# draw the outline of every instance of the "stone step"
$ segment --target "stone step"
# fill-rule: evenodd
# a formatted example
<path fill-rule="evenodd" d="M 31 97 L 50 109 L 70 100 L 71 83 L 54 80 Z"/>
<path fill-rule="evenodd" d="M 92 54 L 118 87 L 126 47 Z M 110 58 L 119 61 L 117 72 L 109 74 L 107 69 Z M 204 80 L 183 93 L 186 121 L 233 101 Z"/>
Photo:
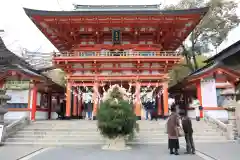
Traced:
<path fill-rule="evenodd" d="M 103 137 L 99 135 L 100 136 L 54 136 L 56 137 L 50 136 L 27 136 L 29 137 L 21 136 L 15 136 L 7 139 L 9 140 L 13 139 L 18 140 L 28 140 L 26 139 L 35 140 L 50 140 L 48 141 L 55 140 L 63 140 L 61 139 L 68 140 L 99 140 L 104 139 Z M 140 140 L 146 140 L 144 139 L 153 140 L 163 140 L 167 138 L 167 135 L 163 135 L 165 136 L 151 136 L 153 137 L 145 136 L 135 136 L 137 137 L 133 139 Z M 200 139 L 205 139 L 214 140 L 223 139 L 226 137 L 220 136 L 193 136 L 193 138 L 197 140 Z"/>
<path fill-rule="evenodd" d="M 37 121 L 35 122 L 30 123 L 35 125 L 42 126 L 40 125 L 48 126 L 58 125 L 63 126 L 72 126 L 79 125 L 77 126 L 86 125 L 92 126 L 95 125 L 96 127 L 97 123 L 96 121 L 83 121 L 79 120 L 81 121 L 70 122 L 72 121 L 63 121 L 51 122 L 53 121 L 46 122 L 48 121 L 40 122 Z M 137 123 L 140 125 L 144 126 L 155 125 L 165 125 L 166 123 L 166 121 L 138 121 Z M 206 123 L 202 121 L 203 122 L 196 122 L 192 121 L 193 126 L 194 125 L 198 125 L 201 126 L 202 124 L 206 124 Z"/>
<path fill-rule="evenodd" d="M 90 146 L 95 145 L 104 145 L 104 142 L 91 142 L 87 141 L 83 142 L 80 143 L 75 141 L 76 142 L 23 142 L 19 141 L 17 142 L 6 142 L 3 144 L 8 145 L 30 145 L 47 146 L 82 146 L 86 145 Z M 168 140 L 163 140 L 165 141 L 155 141 L 137 142 L 128 142 L 128 144 L 140 144 L 144 145 L 149 144 L 166 144 L 167 146 Z M 195 140 L 195 143 L 222 143 L 231 142 L 233 141 L 223 140 L 219 140 L 215 141 L 211 140 Z M 185 142 L 184 140 L 180 140 L 180 144 L 184 146 L 185 146 Z"/>
<path fill-rule="evenodd" d="M 65 121 L 39 121 L 31 123 L 30 125 L 19 131 L 14 135 L 8 138 L 4 144 L 13 145 L 37 145 L 58 146 L 67 145 L 71 146 L 88 145 L 95 145 L 104 144 L 105 140 L 100 134 L 97 128 L 97 121 L 77 120 Z M 131 142 L 128 143 L 132 144 L 158 144 L 167 143 L 168 141 L 167 135 L 165 133 L 165 127 L 166 121 L 161 120 L 159 121 L 138 121 L 139 126 L 140 130 L 136 135 L 135 139 Z M 221 135 L 222 133 L 212 127 L 213 126 L 208 125 L 203 121 L 198 122 L 193 121 L 194 137 L 194 142 L 226 142 L 226 137 Z M 185 143 L 184 136 L 180 138 L 180 143 Z"/>
<path fill-rule="evenodd" d="M 17 132 L 20 133 L 26 133 L 26 134 L 30 132 L 38 134 L 50 133 L 62 133 L 85 134 L 96 132 L 100 132 L 99 131 L 97 128 L 93 129 L 68 129 L 64 128 L 66 129 L 24 129 Z M 140 127 L 139 133 L 144 133 L 148 134 L 155 133 L 165 133 L 165 129 L 141 129 Z M 195 128 L 194 133 L 194 134 L 198 134 L 202 133 L 204 134 L 211 133 L 215 133 L 219 134 L 222 133 L 215 129 L 200 129 L 196 130 Z"/>
<path fill-rule="evenodd" d="M 20 136 L 26 137 L 31 136 L 53 136 L 51 137 L 58 136 L 90 136 L 100 136 L 100 133 L 98 132 L 56 132 L 31 132 L 21 131 L 23 132 L 19 132 L 14 135 L 15 137 Z M 164 136 L 167 135 L 163 132 L 145 132 L 141 131 L 135 134 L 138 136 Z M 206 132 L 202 133 L 198 132 L 200 133 L 194 133 L 194 136 L 215 136 L 222 135 L 215 132 Z"/>
<path fill-rule="evenodd" d="M 74 126 L 66 125 L 67 126 L 55 125 L 49 126 L 51 125 L 42 125 L 40 126 L 32 124 L 28 126 L 26 126 L 26 130 L 27 128 L 30 129 L 36 129 L 40 128 L 38 129 L 44 128 L 48 129 L 49 128 L 66 128 L 81 129 L 88 129 L 97 128 L 97 126 L 86 125 L 78 126 L 79 125 Z M 149 125 L 147 126 L 139 125 L 139 128 L 143 129 L 154 128 L 165 128 L 165 125 Z M 213 128 L 212 126 L 202 125 L 200 126 L 193 126 L 194 129 L 198 129 L 198 128 L 202 129 L 204 128 L 209 129 Z"/>
<path fill-rule="evenodd" d="M 104 140 L 106 139 L 101 136 L 87 136 L 83 137 L 79 136 L 80 137 L 74 136 L 67 136 L 63 137 L 59 136 L 54 137 L 48 136 L 33 136 L 31 137 L 17 137 L 9 138 L 7 139 L 8 143 L 10 141 L 100 141 Z M 146 136 L 136 136 L 138 137 L 134 138 L 134 141 L 146 141 L 150 140 L 162 141 L 166 139 L 167 139 L 167 135 L 163 136 L 150 137 Z M 220 140 L 224 138 L 223 136 L 194 136 L 194 140 Z"/>

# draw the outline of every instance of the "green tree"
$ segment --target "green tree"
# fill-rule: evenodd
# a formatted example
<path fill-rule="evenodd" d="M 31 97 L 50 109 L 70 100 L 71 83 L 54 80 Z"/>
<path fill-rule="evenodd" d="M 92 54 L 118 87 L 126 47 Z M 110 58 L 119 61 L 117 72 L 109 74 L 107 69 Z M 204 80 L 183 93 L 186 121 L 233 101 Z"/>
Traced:
<path fill-rule="evenodd" d="M 166 6 L 165 10 L 166 9 L 181 9 L 198 8 L 202 7 L 209 6 L 209 11 L 202 21 L 193 31 L 190 36 L 190 45 L 182 45 L 183 50 L 184 50 L 183 54 L 189 66 L 192 71 L 198 69 L 199 65 L 196 59 L 196 55 L 200 55 L 209 51 L 212 46 L 217 49 L 222 42 L 226 39 L 230 31 L 239 25 L 240 20 L 236 13 L 236 10 L 239 4 L 233 1 L 219 0 L 210 0 L 206 2 L 205 0 L 181 0 L 178 4 Z M 193 60 L 194 64 L 190 63 L 191 60 Z"/>
<path fill-rule="evenodd" d="M 189 66 L 186 61 L 186 60 L 185 58 L 182 62 L 175 66 L 173 68 L 170 72 L 169 75 L 170 79 L 169 84 L 169 86 L 172 86 L 176 84 L 182 80 L 191 73 L 192 73 L 192 69 Z M 207 59 L 207 57 L 201 55 L 197 55 L 196 58 L 196 60 L 199 65 L 199 67 L 202 67 L 206 65 L 203 61 Z"/>

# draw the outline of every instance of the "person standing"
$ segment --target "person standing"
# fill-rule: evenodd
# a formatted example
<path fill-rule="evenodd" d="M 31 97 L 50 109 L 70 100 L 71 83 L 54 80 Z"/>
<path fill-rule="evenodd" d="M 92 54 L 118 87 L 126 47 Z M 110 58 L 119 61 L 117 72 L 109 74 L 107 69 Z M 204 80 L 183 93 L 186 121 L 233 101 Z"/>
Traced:
<path fill-rule="evenodd" d="M 178 151 L 179 147 L 179 141 L 178 136 L 179 138 L 178 131 L 178 127 L 180 126 L 179 122 L 179 118 L 177 113 L 176 112 L 176 108 L 177 107 L 173 106 L 171 108 L 171 115 L 170 115 L 168 120 L 167 122 L 167 126 L 168 142 L 168 149 L 170 149 L 170 154 L 172 154 L 179 155 Z"/>
<path fill-rule="evenodd" d="M 200 121 L 200 101 L 196 98 L 198 97 L 193 97 L 191 107 L 193 107 L 195 109 L 196 119 L 198 121 Z"/>
<path fill-rule="evenodd" d="M 189 153 L 195 154 L 195 148 L 193 138 L 193 131 L 191 119 L 188 117 L 186 112 L 182 112 L 181 114 L 182 120 L 182 124 L 183 130 L 185 134 L 186 148 L 187 151 L 186 154 L 191 154 Z"/>

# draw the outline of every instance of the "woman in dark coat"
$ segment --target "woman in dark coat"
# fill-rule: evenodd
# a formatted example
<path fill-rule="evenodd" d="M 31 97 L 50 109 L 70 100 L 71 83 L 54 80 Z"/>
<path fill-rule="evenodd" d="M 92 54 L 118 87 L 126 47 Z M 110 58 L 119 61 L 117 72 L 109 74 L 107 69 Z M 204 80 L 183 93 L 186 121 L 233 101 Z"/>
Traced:
<path fill-rule="evenodd" d="M 179 155 L 178 151 L 179 147 L 179 141 L 178 136 L 179 138 L 178 131 L 177 127 L 179 127 L 179 117 L 177 113 L 176 112 L 176 108 L 177 107 L 173 106 L 171 108 L 171 115 L 170 115 L 168 120 L 167 122 L 167 126 L 168 142 L 168 147 L 170 150 L 170 154 L 172 154 Z"/>

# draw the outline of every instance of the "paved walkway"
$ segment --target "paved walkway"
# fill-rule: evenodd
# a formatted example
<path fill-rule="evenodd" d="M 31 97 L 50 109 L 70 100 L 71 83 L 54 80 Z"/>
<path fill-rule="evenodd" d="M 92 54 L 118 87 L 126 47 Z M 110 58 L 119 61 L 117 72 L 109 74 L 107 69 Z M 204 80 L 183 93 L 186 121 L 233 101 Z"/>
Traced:
<path fill-rule="evenodd" d="M 98 160 L 99 158 L 103 160 L 107 160 L 111 159 L 118 160 L 131 160 L 135 159 L 140 160 L 149 160 L 147 159 L 156 160 L 162 159 L 165 160 L 204 160 L 198 156 L 200 154 L 194 155 L 184 155 L 185 148 L 180 149 L 180 156 L 170 155 L 166 144 L 160 145 L 143 145 L 133 146 L 133 149 L 125 151 L 106 151 L 101 149 L 101 146 L 94 146 L 72 147 L 64 147 L 44 148 L 32 146 L 0 146 L 0 160 L 40 160 L 44 159 L 51 160 L 59 160 L 66 159 L 77 160 L 81 159 L 88 160 Z M 201 144 L 196 144 L 196 147 L 199 152 L 211 156 L 215 160 L 239 160 L 240 154 L 240 144 L 236 143 L 205 143 Z M 22 158 L 28 155 L 32 155 L 32 157 Z"/>
<path fill-rule="evenodd" d="M 166 160 L 203 160 L 195 155 L 181 155 L 177 156 L 173 155 L 169 155 L 167 148 L 166 150 L 166 145 L 158 145 L 152 146 L 142 145 L 140 146 L 134 146 L 132 150 L 122 151 L 106 151 L 101 149 L 101 146 L 88 147 L 82 148 L 53 148 L 46 151 L 32 158 L 31 160 L 39 160 L 46 159 L 50 160 L 69 159 L 70 156 L 72 160 L 77 160 L 81 159 L 90 160 L 97 160 L 99 159 L 104 160 L 108 160 L 112 159 L 117 160 L 150 160 L 148 159 L 155 160 L 161 160 L 159 159 Z M 180 154 L 183 154 L 184 150 L 180 150 Z"/>
<path fill-rule="evenodd" d="M 201 158 L 195 155 L 185 155 L 183 154 L 185 150 L 181 148 L 180 153 L 181 155 L 177 156 L 173 155 L 169 155 L 169 151 L 167 149 L 167 145 L 150 145 L 152 146 L 144 145 L 139 146 L 134 146 L 133 149 L 125 151 L 106 151 L 101 149 L 101 146 L 96 146 L 74 147 L 66 147 L 50 148 L 44 149 L 44 151 L 30 158 L 19 159 L 24 156 L 32 152 L 37 151 L 41 148 L 28 147 L 22 146 L 17 147 L 7 146 L 2 146 L 2 149 L 0 151 L 0 159 L 7 160 L 28 160 L 26 159 L 33 160 L 41 160 L 45 159 L 50 160 L 61 160 L 66 159 L 77 160 L 81 159 L 88 160 L 99 160 L 99 158 L 102 160 L 107 160 L 111 159 L 118 160 L 131 160 L 135 159 L 140 160 L 149 160 L 147 159 L 156 160 L 162 159 L 165 160 L 202 160 Z M 23 154 L 16 154 L 16 152 L 21 153 Z"/>
<path fill-rule="evenodd" d="M 215 159 L 220 160 L 239 160 L 240 158 L 240 144 L 232 142 L 233 143 L 228 142 L 230 143 L 212 143 L 196 144 L 196 148 L 201 152 L 207 154 L 205 155 L 209 155 Z"/>
<path fill-rule="evenodd" d="M 26 155 L 36 151 L 40 149 L 41 149 L 41 147 L 29 146 L 8 146 L 4 145 L 6 146 L 0 146 L 0 160 L 16 160 L 20 158 L 25 156 Z"/>

